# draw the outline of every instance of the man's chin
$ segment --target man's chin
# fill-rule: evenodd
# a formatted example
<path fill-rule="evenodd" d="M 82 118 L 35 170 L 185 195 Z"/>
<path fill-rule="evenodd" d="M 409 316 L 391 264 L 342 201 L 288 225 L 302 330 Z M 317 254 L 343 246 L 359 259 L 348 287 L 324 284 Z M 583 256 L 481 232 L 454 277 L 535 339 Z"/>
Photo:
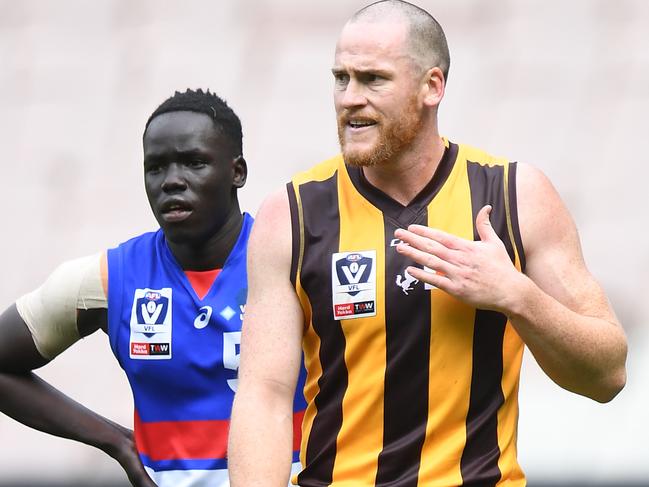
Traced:
<path fill-rule="evenodd" d="M 344 156 L 345 163 L 350 166 L 357 167 L 369 167 L 375 165 L 371 159 L 363 158 L 359 158 L 355 156 Z"/>
<path fill-rule="evenodd" d="M 356 150 L 347 150 L 343 149 L 343 157 L 347 165 L 358 167 L 370 167 L 378 165 L 383 162 L 382 154 L 375 149 L 362 151 Z"/>

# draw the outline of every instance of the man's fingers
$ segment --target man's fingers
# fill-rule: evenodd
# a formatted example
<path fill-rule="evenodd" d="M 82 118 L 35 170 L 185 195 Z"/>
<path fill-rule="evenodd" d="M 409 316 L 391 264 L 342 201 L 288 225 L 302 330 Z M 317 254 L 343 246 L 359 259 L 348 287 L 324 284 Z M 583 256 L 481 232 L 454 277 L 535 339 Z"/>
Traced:
<path fill-rule="evenodd" d="M 395 230 L 395 237 L 401 240 L 405 247 L 410 247 L 418 250 L 426 254 L 429 254 L 451 263 L 456 263 L 458 256 L 458 252 L 454 249 L 458 247 L 458 243 L 446 237 L 454 237 L 434 229 L 418 225 L 412 225 L 409 227 L 415 231 L 401 229 Z M 424 257 L 416 253 L 416 259 L 418 262 Z M 401 252 L 408 256 L 409 254 L 405 252 Z M 449 247 L 444 242 L 453 246 Z"/>
<path fill-rule="evenodd" d="M 492 226 L 490 222 L 490 215 L 492 208 L 489 204 L 480 209 L 476 217 L 476 228 L 481 241 L 485 242 L 494 240 L 494 238 L 498 239 L 498 237 Z"/>
<path fill-rule="evenodd" d="M 420 249 L 413 245 L 409 245 L 403 242 L 398 244 L 396 248 L 399 253 L 407 257 L 421 265 L 429 268 L 446 275 L 453 272 L 454 266 L 453 264 L 447 261 L 441 256 L 434 252 Z M 449 252 L 447 248 L 445 252 Z M 440 248 L 445 248 L 441 245 Z"/>
<path fill-rule="evenodd" d="M 409 225 L 407 230 L 403 229 L 399 229 L 395 231 L 395 237 L 399 238 L 413 245 L 409 240 L 414 238 L 413 235 L 434 241 L 449 249 L 460 249 L 465 244 L 465 240 L 454 235 L 444 232 L 440 230 L 422 225 L 416 225 Z"/>
<path fill-rule="evenodd" d="M 423 282 L 426 282 L 442 290 L 446 290 L 451 282 L 451 281 L 447 275 L 440 272 L 433 271 L 411 266 L 410 265 L 407 269 L 408 274 L 417 279 Z"/>

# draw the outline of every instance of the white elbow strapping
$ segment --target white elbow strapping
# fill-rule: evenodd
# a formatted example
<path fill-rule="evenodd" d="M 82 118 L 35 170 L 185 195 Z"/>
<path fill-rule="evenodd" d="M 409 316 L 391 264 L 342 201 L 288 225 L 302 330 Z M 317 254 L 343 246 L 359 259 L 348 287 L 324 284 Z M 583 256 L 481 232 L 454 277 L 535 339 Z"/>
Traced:
<path fill-rule="evenodd" d="M 51 359 L 80 339 L 77 327 L 77 309 L 86 309 L 107 308 L 107 301 L 102 282 L 100 266 L 102 254 L 95 255 L 66 262 L 58 267 L 39 288 L 19 298 L 16 303 L 17 309 L 30 331 L 37 349 L 44 358 Z"/>

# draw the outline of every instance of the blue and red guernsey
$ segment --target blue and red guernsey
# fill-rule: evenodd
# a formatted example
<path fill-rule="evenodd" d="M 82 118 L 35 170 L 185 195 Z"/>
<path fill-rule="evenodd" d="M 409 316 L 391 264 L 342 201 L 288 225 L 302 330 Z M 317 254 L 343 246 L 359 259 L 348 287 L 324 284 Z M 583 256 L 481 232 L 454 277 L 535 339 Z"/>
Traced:
<path fill-rule="evenodd" d="M 236 390 L 242 320 L 247 296 L 246 250 L 253 219 L 246 214 L 241 232 L 231 254 L 206 295 L 201 299 L 170 251 L 161 230 L 134 238 L 108 251 L 108 311 L 111 348 L 128 378 L 134 397 L 134 429 L 137 449 L 148 473 L 160 487 L 228 486 L 226 447 L 232 401 Z M 299 468 L 300 431 L 305 404 L 302 394 L 304 375 L 302 371 L 294 408 L 294 470 Z"/>

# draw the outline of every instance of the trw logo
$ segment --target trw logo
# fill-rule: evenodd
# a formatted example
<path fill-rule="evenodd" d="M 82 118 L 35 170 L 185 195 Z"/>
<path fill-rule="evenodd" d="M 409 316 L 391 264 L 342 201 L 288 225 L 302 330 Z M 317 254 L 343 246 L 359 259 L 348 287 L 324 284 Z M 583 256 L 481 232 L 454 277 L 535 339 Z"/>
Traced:
<path fill-rule="evenodd" d="M 131 355 L 141 356 L 156 355 L 160 355 L 164 356 L 170 354 L 170 345 L 167 343 L 143 343 L 131 342 Z"/>

